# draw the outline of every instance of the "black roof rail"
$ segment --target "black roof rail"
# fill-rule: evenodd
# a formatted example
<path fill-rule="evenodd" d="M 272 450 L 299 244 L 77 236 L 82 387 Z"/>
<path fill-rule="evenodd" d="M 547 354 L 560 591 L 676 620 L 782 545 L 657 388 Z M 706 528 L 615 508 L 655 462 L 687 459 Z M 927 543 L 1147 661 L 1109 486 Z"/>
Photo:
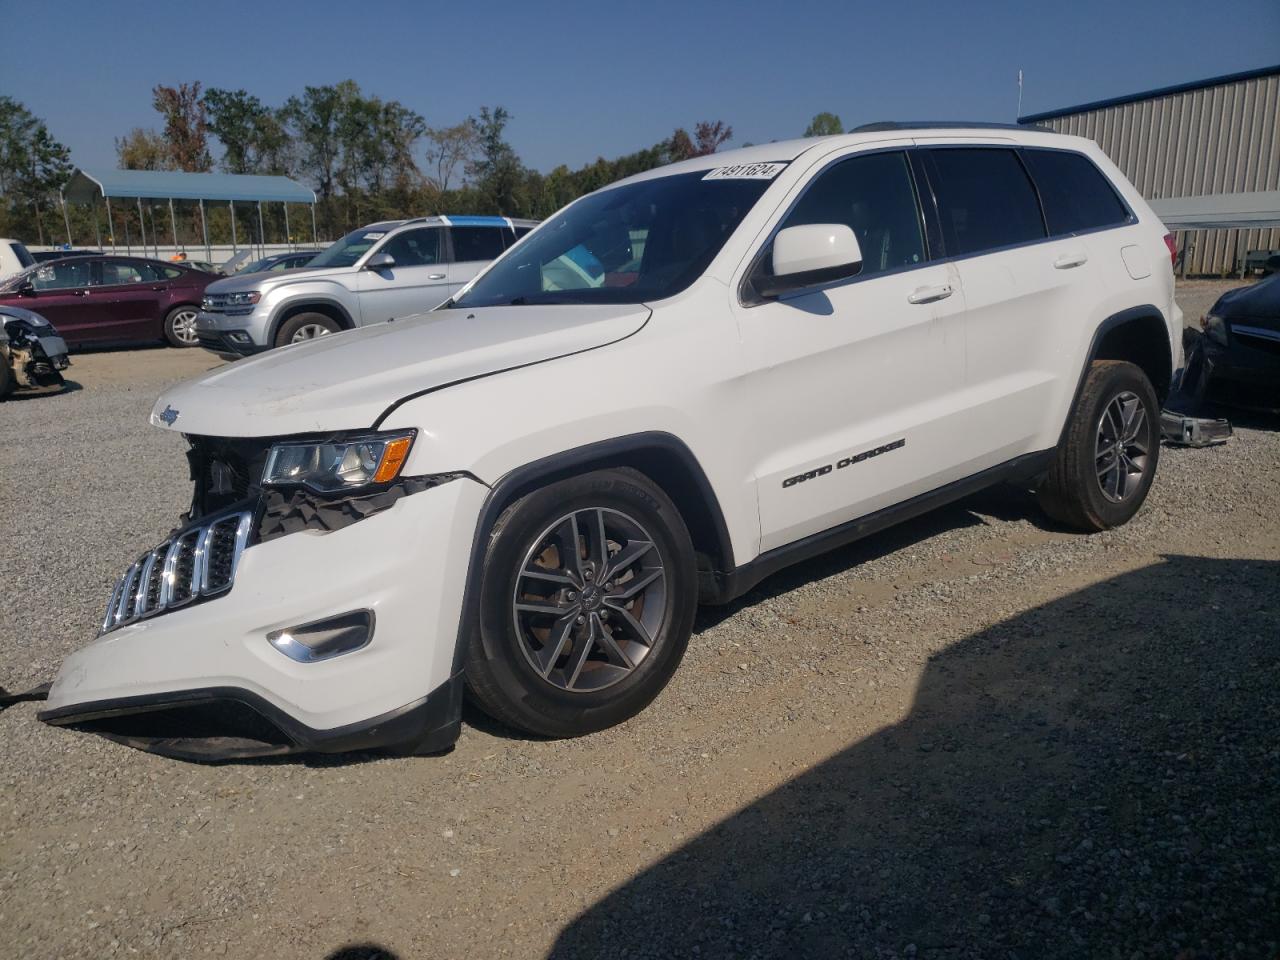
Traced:
<path fill-rule="evenodd" d="M 977 121 L 880 121 L 859 125 L 848 132 L 857 133 L 920 129 L 1001 129 L 1027 131 L 1040 129 L 1050 133 L 1047 129 L 1024 124 Z"/>

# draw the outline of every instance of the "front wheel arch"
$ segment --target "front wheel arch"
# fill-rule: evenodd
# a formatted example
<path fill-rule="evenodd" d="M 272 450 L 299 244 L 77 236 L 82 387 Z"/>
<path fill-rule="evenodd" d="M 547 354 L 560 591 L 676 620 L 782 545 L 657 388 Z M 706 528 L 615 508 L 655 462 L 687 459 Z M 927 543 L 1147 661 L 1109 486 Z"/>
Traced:
<path fill-rule="evenodd" d="M 673 433 L 651 431 L 600 441 L 556 453 L 510 470 L 494 485 L 480 511 L 471 546 L 453 662 L 453 675 L 461 671 L 469 637 L 478 627 L 480 580 L 489 536 L 500 515 L 507 507 L 533 490 L 573 476 L 618 467 L 636 469 L 657 486 L 673 501 L 689 532 L 694 547 L 699 584 L 699 602 L 715 602 L 719 597 L 724 573 L 733 569 L 734 556 L 725 518 L 715 492 L 691 449 Z"/>
<path fill-rule="evenodd" d="M 325 299 L 307 299 L 288 302 L 277 310 L 270 323 L 266 342 L 270 345 L 274 344 L 282 325 L 290 319 L 302 313 L 320 313 L 334 320 L 343 331 L 356 327 L 353 319 L 341 305 L 333 301 Z"/>

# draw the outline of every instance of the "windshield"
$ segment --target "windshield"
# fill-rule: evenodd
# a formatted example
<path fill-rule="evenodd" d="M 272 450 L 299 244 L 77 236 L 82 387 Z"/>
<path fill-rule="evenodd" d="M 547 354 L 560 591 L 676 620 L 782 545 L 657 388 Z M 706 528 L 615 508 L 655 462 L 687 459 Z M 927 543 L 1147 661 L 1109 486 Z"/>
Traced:
<path fill-rule="evenodd" d="M 708 170 L 653 179 L 600 192 L 577 201 L 517 245 L 476 282 L 452 307 L 565 303 L 636 303 L 664 299 L 688 287 L 704 270 L 745 215 L 769 185 L 770 179 L 708 178 Z"/>
<path fill-rule="evenodd" d="M 315 257 L 307 266 L 316 267 L 351 267 L 379 241 L 387 235 L 387 230 L 363 228 L 346 235 L 331 245 Z"/>

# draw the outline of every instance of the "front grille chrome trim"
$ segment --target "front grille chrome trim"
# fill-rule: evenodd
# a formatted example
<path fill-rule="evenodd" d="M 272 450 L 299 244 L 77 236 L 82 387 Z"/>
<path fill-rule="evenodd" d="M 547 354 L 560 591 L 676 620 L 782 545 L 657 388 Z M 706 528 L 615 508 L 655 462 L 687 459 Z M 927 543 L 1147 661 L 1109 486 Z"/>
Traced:
<path fill-rule="evenodd" d="M 226 593 L 233 585 L 241 554 L 247 547 L 253 527 L 253 511 L 242 510 L 221 515 L 181 530 L 131 565 L 114 587 L 100 633 L 104 634 L 127 624 Z M 211 557 L 216 548 L 215 539 L 220 531 L 232 538 L 218 561 L 229 573 L 223 581 L 213 583 Z M 149 602 L 149 587 L 156 564 L 161 566 L 161 580 L 155 605 Z M 183 556 L 190 550 L 190 564 L 183 564 Z"/>

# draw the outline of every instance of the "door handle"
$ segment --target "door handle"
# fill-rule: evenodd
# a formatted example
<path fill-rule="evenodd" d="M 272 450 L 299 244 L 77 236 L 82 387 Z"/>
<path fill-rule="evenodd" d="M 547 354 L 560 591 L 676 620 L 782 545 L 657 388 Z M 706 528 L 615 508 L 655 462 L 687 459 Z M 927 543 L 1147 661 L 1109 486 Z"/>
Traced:
<path fill-rule="evenodd" d="M 1085 264 L 1089 258 L 1085 252 L 1073 252 L 1061 255 L 1054 261 L 1053 265 L 1055 269 L 1070 269 Z"/>
<path fill-rule="evenodd" d="M 914 304 L 926 304 L 946 299 L 952 295 L 954 289 L 949 285 L 933 285 L 919 287 L 912 291 L 907 298 L 908 302 Z"/>
<path fill-rule="evenodd" d="M 439 273 L 429 274 L 426 279 L 433 280 L 440 280 L 445 279 L 446 275 L 447 274 Z"/>
<path fill-rule="evenodd" d="M 154 292 L 162 292 L 167 288 L 157 285 L 159 286 L 153 286 L 149 289 Z"/>

